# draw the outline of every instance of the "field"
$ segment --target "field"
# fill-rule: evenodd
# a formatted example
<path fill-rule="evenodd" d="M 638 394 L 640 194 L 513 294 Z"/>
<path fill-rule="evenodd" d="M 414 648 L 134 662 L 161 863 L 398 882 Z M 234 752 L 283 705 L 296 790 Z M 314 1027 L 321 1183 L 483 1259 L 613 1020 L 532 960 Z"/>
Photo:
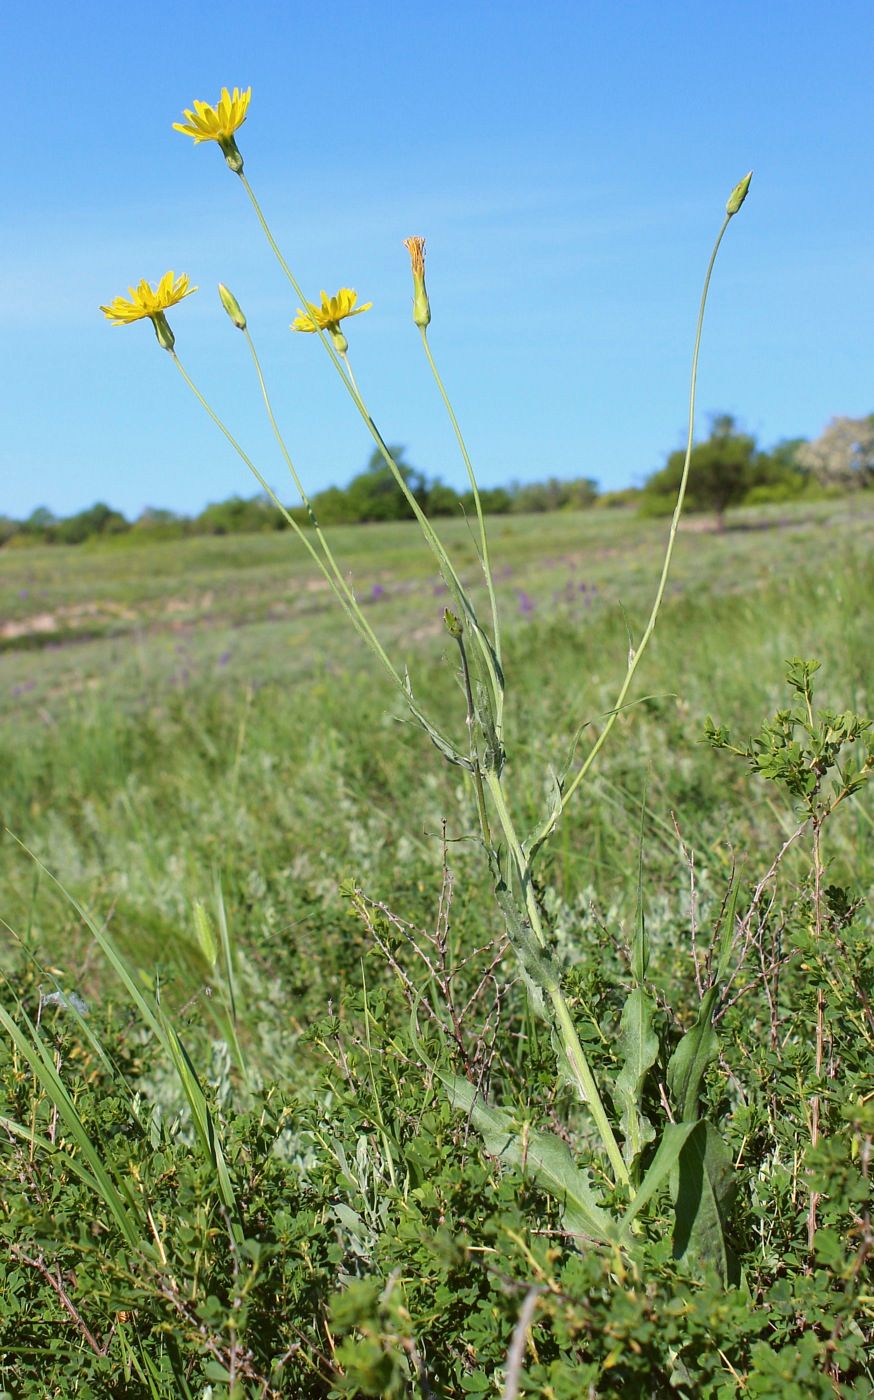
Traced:
<path fill-rule="evenodd" d="M 270 535 L 194 539 L 171 545 L 23 549 L 0 552 L 0 758 L 3 774 L 0 898 L 9 1014 L 40 1016 L 90 1142 L 125 1198 L 150 1205 L 140 1263 L 124 1258 L 111 1218 L 48 1143 L 83 1148 L 19 1046 L 2 1064 L 2 1113 L 32 1134 L 7 1134 L 18 1182 L 1 1215 L 14 1262 L 0 1317 L 0 1382 L 17 1395 L 229 1395 L 860 1396 L 872 1394 L 868 1168 L 871 1145 L 871 914 L 862 902 L 874 883 L 874 787 L 852 792 L 823 827 L 820 871 L 805 832 L 784 853 L 748 952 L 718 1010 L 720 1052 L 708 1063 L 705 1100 L 735 1166 L 731 1213 L 721 1206 L 732 1287 L 695 1268 L 659 1230 L 670 1211 L 657 1206 L 633 1261 L 567 1241 L 542 1173 L 481 1139 L 432 1071 L 409 1037 L 412 994 L 439 1004 L 449 978 L 475 998 L 459 1045 L 511 1108 L 586 1156 L 593 1145 L 584 1114 L 555 1075 L 548 1033 L 532 1014 L 510 952 L 494 963 L 505 934 L 482 857 L 471 791 L 409 718 L 291 537 Z M 740 744 L 794 699 L 785 682 L 788 658 L 818 659 L 814 707 L 869 715 L 874 688 L 874 492 L 812 504 L 737 512 L 723 534 L 699 517 L 683 524 L 665 605 L 629 705 L 548 849 L 538 880 L 581 1041 L 605 1083 L 619 1071 L 617 1029 L 643 908 L 659 1055 L 644 1108 L 661 1114 L 666 1059 L 695 1018 L 711 966 L 704 956 L 736 878 L 741 912 L 803 817 L 799 795 L 703 741 L 708 715 Z M 581 756 L 604 723 L 651 604 L 668 526 L 622 511 L 496 518 L 490 534 L 505 629 L 507 789 L 521 832 L 543 817 L 550 765 L 563 772 L 578 729 Z M 373 628 L 447 731 L 466 743 L 457 651 L 441 620 L 447 593 L 414 525 L 338 528 L 332 540 Z M 94 928 L 108 932 L 138 987 L 179 1027 L 223 1143 L 246 1247 L 235 1245 L 228 1196 L 211 1208 L 216 1153 L 198 1155 L 197 1110 L 108 961 Z M 478 603 L 483 592 L 472 531 L 460 520 L 441 530 Z M 65 1005 L 74 993 L 88 1008 L 87 1022 Z M 58 1389 L 42 1388 L 49 1357 Z"/>

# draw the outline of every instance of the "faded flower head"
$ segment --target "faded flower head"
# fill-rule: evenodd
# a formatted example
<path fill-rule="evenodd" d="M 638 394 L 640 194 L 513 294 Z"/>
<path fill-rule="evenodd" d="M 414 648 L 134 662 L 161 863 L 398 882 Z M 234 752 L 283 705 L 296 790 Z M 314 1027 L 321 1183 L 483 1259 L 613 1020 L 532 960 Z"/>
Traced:
<path fill-rule="evenodd" d="M 424 271 L 425 241 L 424 237 L 411 237 L 403 241 L 410 255 L 414 289 L 413 319 L 415 324 L 424 329 L 429 325 L 431 318 L 430 306 L 426 288 Z"/>
<path fill-rule="evenodd" d="M 295 331 L 313 333 L 321 330 L 330 332 L 336 348 L 341 353 L 345 353 L 348 343 L 340 328 L 339 321 L 371 309 L 373 303 L 366 303 L 356 308 L 357 292 L 348 288 L 341 288 L 336 295 L 329 298 L 325 292 L 321 291 L 321 306 L 307 302 L 307 311 L 299 310 L 291 328 Z"/>
<path fill-rule="evenodd" d="M 174 272 L 168 271 L 160 280 L 155 289 L 145 280 L 141 281 L 136 288 L 129 287 L 129 299 L 117 297 L 108 305 L 99 308 L 113 325 L 124 325 L 148 318 L 152 320 L 159 343 L 166 349 L 172 350 L 175 341 L 164 314 L 167 310 L 195 291 L 197 287 L 191 287 L 189 278 L 185 273 L 174 279 Z"/>
<path fill-rule="evenodd" d="M 243 160 L 233 135 L 245 121 L 251 96 L 251 87 L 244 91 L 235 86 L 232 95 L 227 88 L 223 88 L 220 99 L 215 107 L 195 99 L 193 104 L 194 110 L 184 110 L 186 123 L 173 123 L 173 129 L 191 137 L 197 143 L 216 141 L 220 146 L 231 169 L 240 174 L 243 168 Z"/>

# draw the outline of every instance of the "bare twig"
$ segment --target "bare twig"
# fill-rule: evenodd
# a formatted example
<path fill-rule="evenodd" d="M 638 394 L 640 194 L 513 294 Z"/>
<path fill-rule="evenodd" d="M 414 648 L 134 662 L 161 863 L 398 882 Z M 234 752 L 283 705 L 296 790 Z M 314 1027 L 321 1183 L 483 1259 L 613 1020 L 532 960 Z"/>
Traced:
<path fill-rule="evenodd" d="M 544 1292 L 544 1285 L 537 1284 L 530 1287 L 520 1311 L 507 1354 L 505 1373 L 505 1382 L 502 1400 L 516 1400 L 529 1331 L 540 1295 Z"/>

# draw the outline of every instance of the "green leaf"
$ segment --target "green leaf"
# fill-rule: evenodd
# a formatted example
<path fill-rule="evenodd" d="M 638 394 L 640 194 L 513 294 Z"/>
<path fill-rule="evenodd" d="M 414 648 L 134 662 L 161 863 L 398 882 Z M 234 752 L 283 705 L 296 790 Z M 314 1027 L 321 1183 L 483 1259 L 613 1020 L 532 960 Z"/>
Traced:
<path fill-rule="evenodd" d="M 619 1035 L 619 1050 L 624 1062 L 614 1084 L 614 1096 L 622 1111 L 621 1124 L 624 1137 L 623 1156 L 630 1169 L 646 1144 L 654 1139 L 655 1131 L 649 1120 L 641 1111 L 641 1098 L 646 1075 L 657 1059 L 659 1043 L 652 1025 L 657 1006 L 652 996 L 641 987 L 637 987 L 629 994 L 622 1012 Z"/>
<path fill-rule="evenodd" d="M 560 986 L 560 976 L 548 951 L 539 944 L 528 920 L 519 910 L 511 893 L 503 881 L 498 879 L 495 886 L 495 897 L 503 914 L 508 938 L 519 962 L 535 1013 L 543 1020 L 550 1021 L 546 1008 L 546 998 Z"/>
<path fill-rule="evenodd" d="M 448 1090 L 451 1107 L 464 1111 L 481 1133 L 485 1151 L 509 1165 L 518 1166 L 529 1173 L 548 1191 L 563 1203 L 562 1224 L 569 1233 L 585 1235 L 602 1243 L 615 1243 L 616 1230 L 613 1222 L 597 1201 L 588 1175 L 577 1167 L 566 1144 L 554 1135 L 521 1128 L 511 1113 L 487 1103 L 480 1092 L 467 1081 L 436 1066 L 427 1055 L 417 1032 L 415 1006 L 410 1017 L 410 1034 L 413 1045 L 422 1061 Z"/>
<path fill-rule="evenodd" d="M 620 1236 L 625 1235 L 638 1214 L 668 1179 L 688 1138 L 698 1125 L 694 1122 L 674 1124 L 666 1124 L 659 1146 L 646 1172 L 633 1201 L 623 1217 L 620 1226 Z"/>
<path fill-rule="evenodd" d="M 563 1204 L 562 1225 L 569 1233 L 585 1235 L 603 1243 L 610 1243 L 616 1239 L 615 1225 L 596 1199 L 588 1175 L 577 1167 L 566 1144 L 555 1135 L 521 1128 L 511 1113 L 487 1103 L 475 1087 L 460 1077 L 435 1069 L 435 1073 L 448 1089 L 452 1106 L 465 1112 L 481 1133 L 485 1150 L 508 1165 L 521 1167 Z"/>
<path fill-rule="evenodd" d="M 741 1278 L 738 1263 L 725 1237 L 727 1218 L 736 1194 L 736 1183 L 730 1154 L 722 1139 L 711 1124 L 703 1121 L 696 1124 L 682 1148 L 672 1182 L 675 1210 L 674 1257 L 702 1270 L 715 1269 L 725 1286 L 737 1284 Z"/>
<path fill-rule="evenodd" d="M 711 1022 L 718 994 L 718 986 L 713 986 L 704 994 L 696 1021 L 681 1039 L 668 1064 L 667 1076 L 668 1086 L 681 1117 L 685 1121 L 695 1121 L 698 1117 L 698 1105 L 703 1077 L 707 1067 L 717 1058 L 719 1041 Z"/>

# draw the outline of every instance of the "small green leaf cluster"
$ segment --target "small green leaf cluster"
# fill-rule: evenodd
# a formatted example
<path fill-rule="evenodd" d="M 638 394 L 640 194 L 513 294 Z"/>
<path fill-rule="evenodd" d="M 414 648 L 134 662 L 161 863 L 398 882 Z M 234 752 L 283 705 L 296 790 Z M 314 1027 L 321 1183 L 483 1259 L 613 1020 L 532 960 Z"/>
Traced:
<path fill-rule="evenodd" d="M 746 759 L 752 770 L 798 799 L 805 814 L 820 822 L 846 798 L 859 790 L 874 773 L 874 732 L 871 721 L 849 710 L 838 713 L 824 708 L 814 713 L 814 678 L 820 662 L 795 658 L 787 661 L 786 679 L 798 698 L 794 707 L 779 710 L 764 723 L 759 733 L 740 746 L 733 744 L 728 730 L 708 719 L 704 736 L 713 748 L 725 750 Z"/>

